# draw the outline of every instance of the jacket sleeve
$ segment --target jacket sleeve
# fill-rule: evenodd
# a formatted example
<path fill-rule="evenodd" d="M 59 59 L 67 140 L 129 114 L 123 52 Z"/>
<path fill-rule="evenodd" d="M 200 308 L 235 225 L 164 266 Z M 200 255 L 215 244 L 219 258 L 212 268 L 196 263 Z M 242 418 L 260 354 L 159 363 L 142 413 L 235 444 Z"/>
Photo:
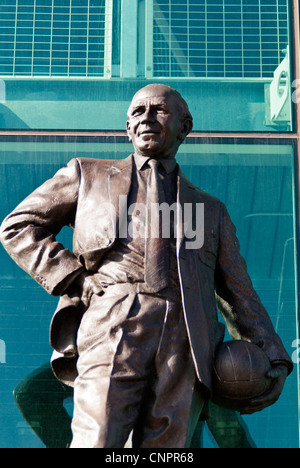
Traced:
<path fill-rule="evenodd" d="M 83 266 L 71 252 L 56 241 L 56 236 L 65 225 L 74 225 L 80 181 L 80 172 L 77 160 L 72 160 L 66 167 L 58 171 L 56 175 L 45 183 L 22 202 L 3 222 L 0 229 L 0 240 L 8 253 L 16 263 L 39 283 L 49 293 L 56 296 L 63 293 L 79 273 L 83 270 Z"/>
<path fill-rule="evenodd" d="M 293 365 L 286 351 L 280 338 L 275 331 L 270 318 L 266 311 L 253 287 L 252 283 L 247 271 L 247 267 L 245 261 L 241 255 L 239 242 L 236 236 L 236 229 L 232 222 L 225 206 L 221 203 L 220 218 L 220 231 L 219 248 L 216 272 L 216 286 L 217 300 L 220 311 L 226 322 L 230 335 L 235 339 L 241 339 L 252 342 L 264 350 L 271 362 L 282 363 L 286 365 L 291 373 Z"/>

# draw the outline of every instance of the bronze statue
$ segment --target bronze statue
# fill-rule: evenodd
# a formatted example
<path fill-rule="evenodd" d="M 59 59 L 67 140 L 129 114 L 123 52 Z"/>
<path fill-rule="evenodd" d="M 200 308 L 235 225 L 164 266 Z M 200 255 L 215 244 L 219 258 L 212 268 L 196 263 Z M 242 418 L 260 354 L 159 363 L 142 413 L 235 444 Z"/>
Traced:
<path fill-rule="evenodd" d="M 72 407 L 73 395 L 73 389 L 59 381 L 53 373 L 49 362 L 24 377 L 14 390 L 14 399 L 22 415 L 28 424 L 47 448 L 68 448 L 72 442 L 71 423 L 71 418 L 65 408 L 65 403 Z M 210 403 L 210 417 L 207 423 L 210 433 L 219 448 L 256 448 L 256 444 L 252 438 L 248 428 L 243 419 L 238 413 L 215 405 Z M 203 448 L 203 437 L 204 421 L 199 421 L 194 434 L 190 448 Z"/>
<path fill-rule="evenodd" d="M 52 295 L 62 296 L 51 324 L 51 343 L 54 349 L 52 365 L 57 376 L 65 383 L 74 387 L 73 448 L 122 448 L 133 429 L 133 446 L 139 448 L 189 448 L 198 421 L 207 417 L 207 405 L 212 395 L 212 370 L 215 349 L 224 339 L 224 326 L 218 321 L 217 303 L 234 337 L 251 341 L 264 350 L 272 364 L 269 376 L 275 382 L 270 392 L 247 405 L 243 412 L 251 414 L 273 404 L 279 397 L 293 365 L 251 283 L 228 212 L 223 203 L 194 186 L 182 173 L 175 159 L 178 148 L 192 129 L 193 123 L 187 104 L 176 90 L 164 85 L 154 84 L 141 89 L 134 97 L 128 112 L 127 131 L 135 150 L 134 154 L 121 161 L 85 159 L 75 159 L 21 203 L 3 223 L 1 229 L 1 241 L 13 259 Z M 66 224 L 74 229 L 73 254 L 56 241 L 56 236 Z"/>

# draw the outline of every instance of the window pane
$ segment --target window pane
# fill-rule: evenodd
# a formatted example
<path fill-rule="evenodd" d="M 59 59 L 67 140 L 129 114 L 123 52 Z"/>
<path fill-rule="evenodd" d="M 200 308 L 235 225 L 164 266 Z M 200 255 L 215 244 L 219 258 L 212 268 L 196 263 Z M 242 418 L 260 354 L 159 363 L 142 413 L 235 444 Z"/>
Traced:
<path fill-rule="evenodd" d="M 207 144 L 191 139 L 181 147 L 177 159 L 183 171 L 191 181 L 202 189 L 218 197 L 226 204 L 237 229 L 242 252 L 246 259 L 254 285 L 269 313 L 276 329 L 294 360 L 296 369 L 289 378 L 283 395 L 276 405 L 257 414 L 238 420 L 236 415 L 229 416 L 244 444 L 254 444 L 259 447 L 299 447 L 298 400 L 298 348 L 297 303 L 295 231 L 296 216 L 294 198 L 295 189 L 294 150 L 290 144 L 275 145 L 265 142 L 253 144 Z M 64 393 L 50 377 L 49 362 L 51 351 L 48 341 L 48 328 L 58 299 L 49 296 L 15 265 L 1 248 L 0 255 L 1 268 L 0 295 L 0 378 L 1 384 L 0 429 L 0 447 L 40 447 L 41 443 L 32 430 L 38 431 L 44 424 L 42 416 L 46 414 L 47 442 L 65 446 L 69 436 L 69 418 L 63 411 L 63 404 L 72 415 L 72 392 Z M 112 139 L 83 139 L 65 140 L 57 138 L 46 141 L 1 141 L 0 160 L 1 196 L 0 221 L 26 196 L 75 156 L 86 157 L 120 159 L 132 152 L 131 144 Z M 225 444 L 232 432 L 232 427 L 220 412 L 214 411 L 214 419 L 209 422 L 206 432 L 210 431 L 217 438 L 219 445 Z M 59 236 L 59 240 L 68 248 L 72 248 L 71 231 L 66 228 Z M 27 423 L 22 417 L 13 399 L 12 390 L 17 387 L 18 403 L 26 415 Z M 204 438 L 206 446 L 212 446 L 208 435 Z M 54 431 L 59 426 L 59 435 Z M 51 401 L 50 412 L 48 397 Z"/>
<path fill-rule="evenodd" d="M 281 51 L 289 45 L 289 13 L 287 0 L 276 0 L 266 1 L 252 0 L 251 4 L 243 0 L 189 0 L 185 2 L 177 2 L 173 0 L 153 0 L 153 46 L 154 62 L 153 75 L 170 77 L 183 76 L 187 77 L 226 78 L 272 78 L 275 70 L 284 56 Z M 253 55 L 258 60 L 255 66 L 243 50 L 250 45 Z M 233 45 L 235 52 L 234 56 L 240 66 L 232 70 L 232 55 Z M 169 67 L 172 56 L 178 65 L 177 71 Z M 274 53 L 268 63 L 265 57 L 265 53 L 270 50 Z M 161 61 L 164 54 L 166 61 Z M 190 57 L 196 59 L 191 62 Z M 204 53 L 204 64 L 202 59 Z"/>
<path fill-rule="evenodd" d="M 257 291 L 288 351 L 298 361 L 298 342 L 293 341 L 298 338 L 297 309 L 296 249 L 294 198 L 294 155 L 293 148 L 287 145 L 263 145 L 259 144 L 245 145 L 241 144 L 229 145 L 202 145 L 182 145 L 178 160 L 185 174 L 198 186 L 221 199 L 226 205 L 236 226 L 242 253 L 246 260 L 251 278 Z M 297 410 L 298 391 L 297 372 L 289 378 L 284 394 L 276 405 L 252 416 L 244 416 L 240 419 L 236 416 L 213 409 L 213 417 L 206 430 L 205 445 L 212 446 L 210 434 L 222 445 L 226 446 L 230 437 L 230 423 L 235 432 L 231 443 L 243 442 L 247 446 L 255 445 L 260 448 L 298 447 L 299 425 Z"/>
<path fill-rule="evenodd" d="M 247 0 L 189 0 L 185 2 L 174 0 L 92 0 L 65 0 L 38 0 L 22 3 L 13 0 L 5 1 L 0 7 L 0 78 L 5 83 L 7 94 L 1 101 L 4 105 L 0 110 L 0 129 L 99 130 L 124 130 L 124 118 L 120 112 L 112 113 L 110 109 L 126 109 L 134 91 L 152 81 L 162 81 L 180 90 L 189 101 L 195 119 L 194 131 L 251 132 L 289 132 L 293 130 L 292 88 L 292 49 L 289 0 L 251 0 L 251 6 Z M 138 14 L 133 15 L 132 9 L 133 1 Z"/>
<path fill-rule="evenodd" d="M 104 45 L 105 17 L 105 0 L 96 0 L 91 2 L 87 0 L 82 1 L 70 0 L 63 1 L 59 0 L 37 0 L 24 3 L 14 0 L 10 0 L 0 7 L 0 56 L 8 50 L 20 51 L 20 45 L 25 44 L 28 51 L 28 67 L 22 59 L 23 55 L 15 52 L 11 58 L 12 73 L 0 60 L 0 76 L 39 76 L 41 67 L 43 67 L 42 75 L 54 77 L 57 75 L 62 76 L 83 76 L 88 77 L 90 73 L 89 48 L 89 39 L 93 37 L 96 30 L 99 41 Z M 93 67 L 92 76 L 104 77 L 104 50 L 98 52 L 97 58 L 100 64 L 97 75 Z M 49 44 L 47 61 L 41 61 L 38 53 L 40 44 Z M 64 54 L 60 56 L 60 68 L 55 64 L 57 44 L 64 45 Z M 83 62 L 79 64 L 73 58 L 72 50 L 75 44 Z"/>

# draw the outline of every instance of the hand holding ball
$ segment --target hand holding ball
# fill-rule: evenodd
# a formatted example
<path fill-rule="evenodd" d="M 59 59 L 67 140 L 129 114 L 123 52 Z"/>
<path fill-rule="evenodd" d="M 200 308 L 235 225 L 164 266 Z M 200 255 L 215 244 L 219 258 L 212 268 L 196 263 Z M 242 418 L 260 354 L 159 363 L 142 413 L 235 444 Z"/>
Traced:
<path fill-rule="evenodd" d="M 213 401 L 221 406 L 238 411 L 243 409 L 249 401 L 258 397 L 270 390 L 272 384 L 272 380 L 266 376 L 271 368 L 270 362 L 263 350 L 254 344 L 246 341 L 237 340 L 225 342 L 218 348 L 216 355 L 214 364 L 213 387 L 214 392 Z"/>

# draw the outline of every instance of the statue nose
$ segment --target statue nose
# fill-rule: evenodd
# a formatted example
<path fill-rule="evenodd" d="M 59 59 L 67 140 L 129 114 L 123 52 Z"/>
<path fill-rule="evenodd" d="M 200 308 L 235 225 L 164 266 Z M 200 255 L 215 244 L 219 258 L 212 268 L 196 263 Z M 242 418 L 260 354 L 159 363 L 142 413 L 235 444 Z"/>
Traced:
<path fill-rule="evenodd" d="M 142 122 L 155 122 L 156 118 L 155 117 L 155 113 L 150 109 L 146 109 L 142 117 Z"/>

